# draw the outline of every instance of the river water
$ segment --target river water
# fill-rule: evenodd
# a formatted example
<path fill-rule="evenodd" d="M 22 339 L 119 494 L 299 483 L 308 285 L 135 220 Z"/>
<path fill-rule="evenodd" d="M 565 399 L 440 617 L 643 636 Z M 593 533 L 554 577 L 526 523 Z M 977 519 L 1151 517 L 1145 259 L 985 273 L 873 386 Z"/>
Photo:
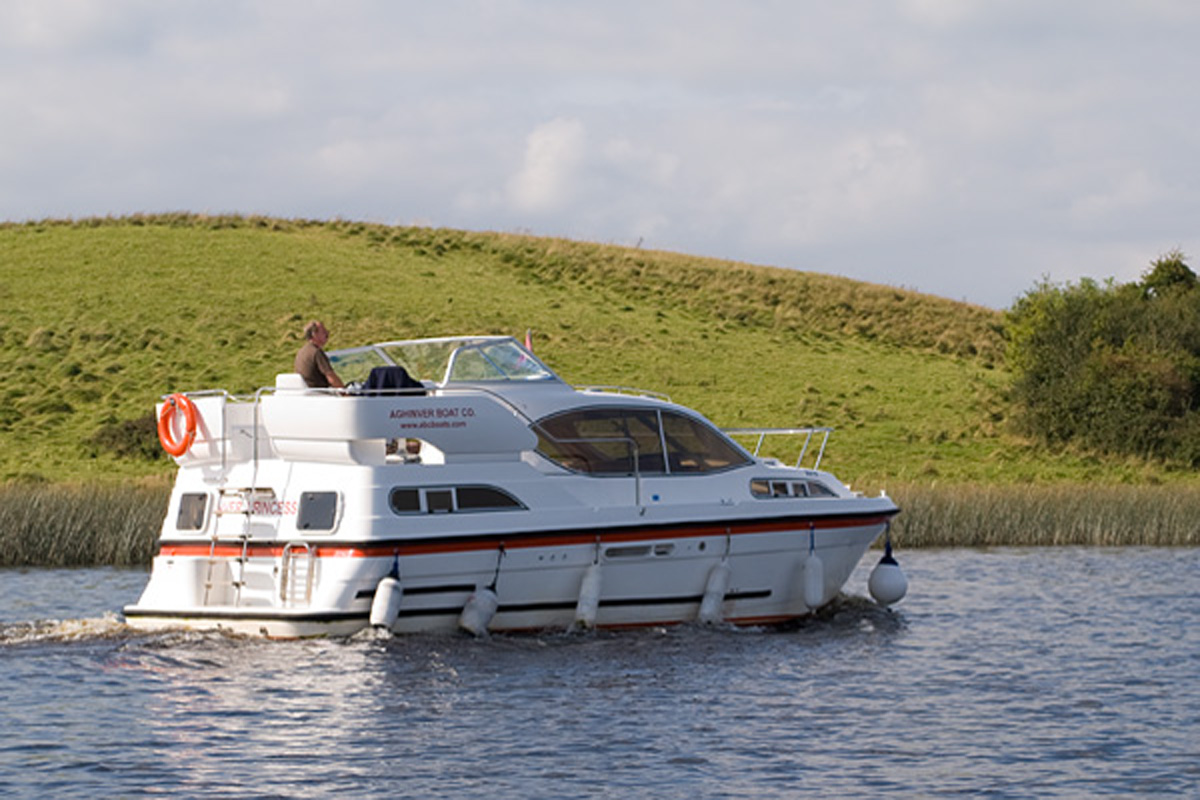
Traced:
<path fill-rule="evenodd" d="M 289 797 L 648 798 L 839 797 L 1200 797 L 1200 550 L 1196 549 L 1069 549 L 927 550 L 898 554 L 910 580 L 910 595 L 890 613 L 863 599 L 867 573 L 879 554 L 869 553 L 833 610 L 788 631 L 683 628 L 583 635 L 359 637 L 346 640 L 267 642 L 213 635 L 132 633 L 113 612 L 137 597 L 147 577 L 142 570 L 5 570 L 0 572 L 0 789 L 2 797 Z"/>

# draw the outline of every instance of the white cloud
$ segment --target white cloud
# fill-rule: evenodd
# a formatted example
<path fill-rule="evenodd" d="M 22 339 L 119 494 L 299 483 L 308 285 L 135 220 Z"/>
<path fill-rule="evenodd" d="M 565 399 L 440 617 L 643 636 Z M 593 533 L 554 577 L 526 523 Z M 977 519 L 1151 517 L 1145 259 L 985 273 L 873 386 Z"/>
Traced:
<path fill-rule="evenodd" d="M 577 119 L 558 118 L 537 126 L 527 137 L 523 162 L 520 169 L 511 181 L 509 195 L 511 200 L 519 210 L 536 214 L 550 211 L 568 201 L 575 192 L 579 166 L 583 162 L 586 135 L 584 125 Z"/>
<path fill-rule="evenodd" d="M 1071 205 L 1069 212 L 1071 220 L 1087 230 L 1095 230 L 1102 226 L 1111 227 L 1122 223 L 1122 217 L 1152 206 L 1161 193 L 1155 182 L 1142 170 L 1137 169 L 1117 176 L 1102 189 L 1078 197 Z"/>

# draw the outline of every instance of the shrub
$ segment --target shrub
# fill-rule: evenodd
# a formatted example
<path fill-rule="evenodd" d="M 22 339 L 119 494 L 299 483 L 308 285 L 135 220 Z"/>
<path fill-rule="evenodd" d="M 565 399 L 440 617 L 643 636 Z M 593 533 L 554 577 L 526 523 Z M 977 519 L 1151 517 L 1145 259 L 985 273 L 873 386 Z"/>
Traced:
<path fill-rule="evenodd" d="M 159 444 L 157 437 L 157 420 L 153 413 L 131 420 L 117 420 L 106 422 L 91 439 L 91 443 L 122 458 L 136 458 L 149 461 L 161 460 L 166 456 Z"/>
<path fill-rule="evenodd" d="M 1091 280 L 1060 286 L 1043 282 L 1020 299 L 1008 313 L 1009 363 L 1015 375 L 1014 392 L 1019 422 L 1027 432 L 1049 443 L 1070 443 L 1107 453 L 1177 460 L 1196 465 L 1200 448 L 1193 416 L 1200 412 L 1200 292 L 1196 291 L 1196 278 L 1177 252 L 1156 260 L 1140 283 L 1120 285 L 1110 282 L 1102 286 Z"/>

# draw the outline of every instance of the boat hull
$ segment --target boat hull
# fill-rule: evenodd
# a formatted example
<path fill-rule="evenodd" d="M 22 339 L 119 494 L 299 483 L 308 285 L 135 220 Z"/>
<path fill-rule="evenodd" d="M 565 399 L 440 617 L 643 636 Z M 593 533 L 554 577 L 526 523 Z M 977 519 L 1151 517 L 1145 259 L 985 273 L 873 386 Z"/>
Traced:
<path fill-rule="evenodd" d="M 723 563 L 729 567 L 728 582 L 718 599 L 720 620 L 735 625 L 780 624 L 808 615 L 815 609 L 805 601 L 805 565 L 817 556 L 822 572 L 820 607 L 839 593 L 861 556 L 886 528 L 889 512 L 836 518 L 677 525 L 658 530 L 580 530 L 353 544 L 341 543 L 302 548 L 269 542 L 217 545 L 203 542 L 163 543 L 150 583 L 138 604 L 125 608 L 127 623 L 138 629 L 186 628 L 282 638 L 350 635 L 367 627 L 375 589 L 388 574 L 398 574 L 402 593 L 397 617 L 387 625 L 395 633 L 453 631 L 459 627 L 462 611 L 477 590 L 492 587 L 499 603 L 485 629 L 496 632 L 565 629 L 576 626 L 585 574 L 596 564 L 599 584 L 589 625 L 606 628 L 670 625 L 697 622 L 713 570 Z"/>

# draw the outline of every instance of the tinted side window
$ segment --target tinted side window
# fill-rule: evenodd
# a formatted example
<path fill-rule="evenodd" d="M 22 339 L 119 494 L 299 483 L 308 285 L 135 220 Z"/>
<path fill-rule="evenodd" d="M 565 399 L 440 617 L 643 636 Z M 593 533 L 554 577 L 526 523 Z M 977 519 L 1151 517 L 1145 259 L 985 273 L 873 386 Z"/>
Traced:
<path fill-rule="evenodd" d="M 496 488 L 484 486 L 465 486 L 456 488 L 458 510 L 485 510 L 522 507 L 520 502 L 507 493 Z"/>
<path fill-rule="evenodd" d="M 634 474 L 634 457 L 636 453 L 638 471 L 643 474 L 664 472 L 664 464 L 657 415 L 652 409 L 595 408 L 568 412 L 544 420 L 538 425 L 539 451 L 569 469 L 596 474 Z"/>
<path fill-rule="evenodd" d="M 756 478 L 751 480 L 750 485 L 751 494 L 755 497 L 762 498 L 793 497 L 837 497 L 837 493 L 819 481 L 784 481 Z"/>
<path fill-rule="evenodd" d="M 813 481 L 808 483 L 808 487 L 809 495 L 815 497 L 837 497 L 836 493 L 819 481 Z"/>
<path fill-rule="evenodd" d="M 696 473 L 720 470 L 747 463 L 746 457 L 721 433 L 699 420 L 669 411 L 662 411 L 664 437 L 666 441 L 670 473 Z"/>
<path fill-rule="evenodd" d="M 393 513 L 400 515 L 421 513 L 423 508 L 426 513 L 446 513 L 480 511 L 519 510 L 527 507 L 505 490 L 493 486 L 470 485 L 454 487 L 394 487 L 389 494 L 389 504 Z"/>
<path fill-rule="evenodd" d="M 390 505 L 393 512 L 398 514 L 407 513 L 415 513 L 420 511 L 420 495 L 417 489 L 413 488 L 395 488 L 390 492 L 389 499 Z"/>
<path fill-rule="evenodd" d="M 427 511 L 430 513 L 448 513 L 453 511 L 453 504 L 452 493 L 450 489 L 440 489 L 436 490 L 428 490 L 425 492 Z"/>

